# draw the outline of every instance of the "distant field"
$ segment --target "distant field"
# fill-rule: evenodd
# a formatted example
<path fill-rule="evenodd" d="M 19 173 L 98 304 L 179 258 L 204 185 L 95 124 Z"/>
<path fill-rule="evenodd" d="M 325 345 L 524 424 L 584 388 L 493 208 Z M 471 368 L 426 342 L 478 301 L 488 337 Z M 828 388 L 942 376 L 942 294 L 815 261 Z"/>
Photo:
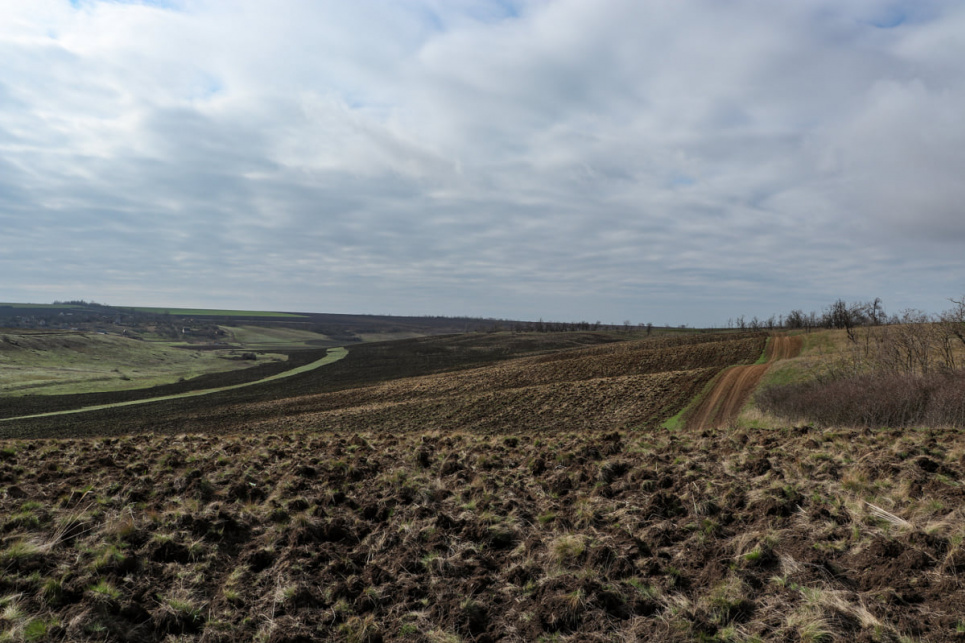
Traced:
<path fill-rule="evenodd" d="M 260 350 L 285 348 L 290 349 L 334 345 L 335 342 L 325 335 L 309 331 L 280 327 L 271 327 L 248 325 L 241 325 L 237 326 L 219 326 L 229 337 L 228 342 L 237 343 L 247 348 Z"/>
<path fill-rule="evenodd" d="M 205 374 L 240 369 L 252 365 L 251 361 L 229 360 L 229 351 L 192 351 L 157 342 L 144 342 L 113 335 L 73 332 L 8 332 L 0 333 L 0 394 L 7 397 L 34 394 L 55 395 L 137 389 L 189 379 Z M 261 356 L 257 363 L 284 360 L 282 355 Z"/>
<path fill-rule="evenodd" d="M 385 332 L 383 333 L 358 333 L 357 336 L 364 342 L 378 342 L 399 340 L 406 339 L 412 339 L 423 336 L 425 334 L 413 332 Z"/>
<path fill-rule="evenodd" d="M 287 313 L 264 311 L 225 310 L 211 309 L 173 308 L 153 307 L 123 307 L 120 309 L 125 309 L 140 312 L 156 314 L 166 314 L 182 316 L 227 317 L 254 317 L 277 318 L 299 318 L 303 319 L 308 316 L 291 313 Z"/>

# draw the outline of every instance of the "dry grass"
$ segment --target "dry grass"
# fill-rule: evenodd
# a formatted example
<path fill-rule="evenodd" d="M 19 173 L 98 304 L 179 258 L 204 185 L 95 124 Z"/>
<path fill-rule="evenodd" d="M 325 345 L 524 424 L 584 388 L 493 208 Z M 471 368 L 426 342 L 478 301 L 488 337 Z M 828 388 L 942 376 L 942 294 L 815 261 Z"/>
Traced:
<path fill-rule="evenodd" d="M 542 437 L 436 432 L 403 436 L 309 432 L 263 435 L 154 437 L 5 443 L 9 455 L 0 462 L 0 511 L 8 517 L 32 512 L 37 520 L 9 521 L 2 534 L 0 596 L 7 596 L 0 629 L 12 641 L 44 628 L 44 640 L 277 640 L 302 636 L 317 640 L 499 639 L 710 640 L 945 640 L 955 635 L 965 594 L 960 578 L 965 569 L 965 495 L 962 490 L 962 439 L 957 432 L 778 431 L 743 429 L 724 434 L 576 433 Z"/>

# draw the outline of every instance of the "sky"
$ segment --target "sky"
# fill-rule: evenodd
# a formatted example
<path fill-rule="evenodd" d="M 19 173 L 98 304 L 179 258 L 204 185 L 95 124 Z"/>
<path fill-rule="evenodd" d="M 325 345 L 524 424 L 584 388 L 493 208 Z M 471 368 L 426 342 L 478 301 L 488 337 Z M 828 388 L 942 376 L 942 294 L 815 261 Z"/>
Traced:
<path fill-rule="evenodd" d="M 965 4 L 957 0 L 251 0 L 0 0 L 0 301 L 42 303 L 80 298 L 109 304 L 408 315 L 465 315 L 511 319 L 719 325 L 732 318 L 822 309 L 835 300 L 883 300 L 888 313 L 910 308 L 939 313 L 965 292 Z"/>

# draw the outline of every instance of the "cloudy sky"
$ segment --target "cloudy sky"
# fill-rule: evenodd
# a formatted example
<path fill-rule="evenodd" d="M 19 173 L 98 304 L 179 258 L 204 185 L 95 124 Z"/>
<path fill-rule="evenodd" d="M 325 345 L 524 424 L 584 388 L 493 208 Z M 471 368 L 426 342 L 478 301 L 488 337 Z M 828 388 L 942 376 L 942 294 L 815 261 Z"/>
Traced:
<path fill-rule="evenodd" d="M 883 299 L 889 312 L 911 307 L 937 312 L 965 290 L 965 3 L 955 1 L 793 0 L 0 0 L 0 301 L 37 302 L 83 298 L 116 305 L 194 306 L 326 312 L 467 315 L 509 318 L 713 325 L 737 317 L 822 308 L 835 299 Z"/>

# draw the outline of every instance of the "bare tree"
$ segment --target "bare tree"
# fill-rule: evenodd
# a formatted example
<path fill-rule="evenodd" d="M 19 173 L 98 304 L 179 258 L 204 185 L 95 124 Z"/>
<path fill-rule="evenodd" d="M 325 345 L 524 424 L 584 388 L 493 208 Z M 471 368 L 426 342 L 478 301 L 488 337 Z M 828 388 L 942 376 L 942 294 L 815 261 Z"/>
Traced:
<path fill-rule="evenodd" d="M 802 310 L 796 309 L 789 312 L 784 321 L 787 328 L 792 329 L 797 329 L 804 328 L 806 324 L 806 318 Z"/>
<path fill-rule="evenodd" d="M 882 302 L 880 298 L 876 297 L 871 304 L 870 308 L 871 322 L 874 325 L 880 325 L 882 320 L 885 316 L 882 306 Z"/>
<path fill-rule="evenodd" d="M 839 299 L 826 309 L 825 316 L 826 325 L 830 328 L 845 329 L 847 333 L 849 340 L 856 344 L 857 340 L 854 330 L 860 317 L 860 304 L 854 304 L 850 307 L 843 299 Z"/>

